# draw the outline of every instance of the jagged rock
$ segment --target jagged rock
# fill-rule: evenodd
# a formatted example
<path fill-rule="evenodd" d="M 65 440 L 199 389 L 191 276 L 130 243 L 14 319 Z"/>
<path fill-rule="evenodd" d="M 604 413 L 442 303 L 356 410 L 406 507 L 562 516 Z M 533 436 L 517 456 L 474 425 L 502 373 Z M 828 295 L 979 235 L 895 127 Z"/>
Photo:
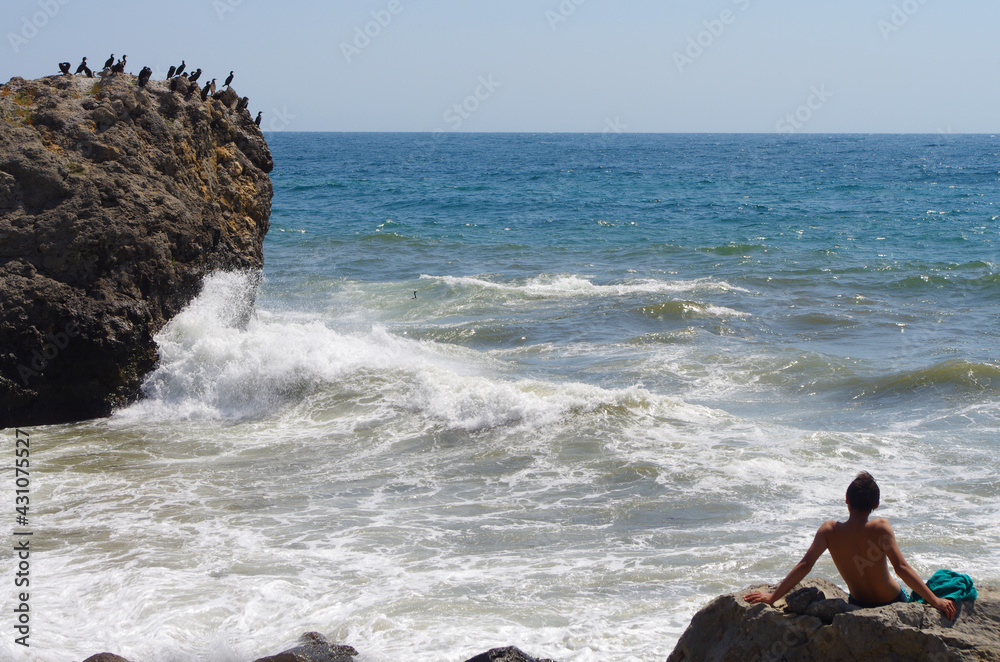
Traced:
<path fill-rule="evenodd" d="M 254 662 L 352 662 L 353 657 L 359 654 L 352 646 L 331 644 L 324 635 L 316 632 L 307 632 L 300 637 L 298 646 L 272 656 L 260 658 Z"/>
<path fill-rule="evenodd" d="M 537 659 L 528 655 L 516 647 L 507 647 L 505 648 L 496 648 L 476 656 L 465 661 L 466 662 L 553 662 L 552 660 L 546 659 Z"/>
<path fill-rule="evenodd" d="M 130 662 L 126 658 L 110 653 L 105 652 L 88 657 L 84 662 Z"/>
<path fill-rule="evenodd" d="M 230 109 L 235 109 L 241 97 L 231 88 L 226 88 L 213 95 L 215 99 L 217 99 L 225 106 Z"/>
<path fill-rule="evenodd" d="M 138 397 L 143 377 L 158 359 L 153 335 L 198 294 L 204 275 L 214 270 L 261 270 L 262 242 L 269 226 L 272 158 L 263 136 L 246 111 L 234 112 L 227 104 L 239 95 L 228 89 L 221 100 L 170 92 L 167 81 L 151 81 L 140 90 L 133 75 L 113 74 L 96 79 L 79 76 L 54 76 L 31 81 L 15 77 L 0 88 L 0 428 L 72 421 L 102 416 Z"/>
<path fill-rule="evenodd" d="M 802 613 L 819 618 L 824 624 L 828 625 L 832 623 L 835 616 L 838 614 L 853 610 L 855 608 L 847 603 L 846 599 L 823 599 L 821 598 L 808 605 Z"/>
<path fill-rule="evenodd" d="M 827 600 L 826 592 L 816 586 L 807 586 L 789 592 L 784 598 L 788 610 L 794 613 L 803 614 L 812 603 L 821 600 Z M 833 588 L 842 593 L 838 587 L 833 586 Z M 844 596 L 836 596 L 836 598 L 842 597 L 846 601 L 846 595 Z M 829 592 L 831 587 L 825 587 Z"/>
<path fill-rule="evenodd" d="M 752 590 L 770 590 L 774 587 L 751 587 L 737 593 L 718 597 L 697 613 L 669 657 L 668 662 L 718 662 L 734 660 L 763 660 L 807 662 L 871 662 L 916 660 L 934 662 L 982 661 L 1000 662 L 1000 590 L 979 586 L 979 600 L 959 602 L 955 622 L 948 622 L 936 609 L 920 603 L 895 604 L 873 609 L 862 609 L 846 604 L 847 594 L 826 579 L 806 579 L 773 607 L 762 604 L 750 605 L 741 597 Z"/>

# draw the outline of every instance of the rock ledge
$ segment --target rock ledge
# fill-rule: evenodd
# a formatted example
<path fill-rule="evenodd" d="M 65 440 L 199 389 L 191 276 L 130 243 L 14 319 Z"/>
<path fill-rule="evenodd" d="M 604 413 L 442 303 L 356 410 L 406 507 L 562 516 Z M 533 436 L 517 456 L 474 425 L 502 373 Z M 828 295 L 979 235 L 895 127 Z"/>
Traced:
<path fill-rule="evenodd" d="M 718 597 L 698 612 L 669 657 L 668 662 L 717 662 L 733 660 L 763 660 L 809 662 L 861 662 L 919 660 L 928 662 L 975 661 L 1000 662 L 1000 589 L 978 587 L 979 599 L 958 603 L 958 613 L 954 622 L 946 621 L 937 610 L 921 603 L 895 604 L 874 609 L 861 609 L 848 605 L 846 593 L 830 581 L 823 579 L 806 579 L 774 606 L 747 603 L 741 597 L 754 590 L 770 590 L 774 587 L 750 587 L 739 592 Z"/>
<path fill-rule="evenodd" d="M 235 110 L 240 97 L 230 88 L 202 102 L 200 92 L 171 91 L 167 81 L 151 81 L 141 89 L 130 74 L 110 74 L 95 78 L 56 75 L 31 81 L 16 77 L 0 87 L 0 428 L 74 421 L 103 416 L 136 398 L 144 376 L 158 361 L 153 335 L 198 294 L 203 276 L 214 270 L 261 270 L 262 244 L 270 220 L 272 157 L 263 136 L 246 110 Z"/>

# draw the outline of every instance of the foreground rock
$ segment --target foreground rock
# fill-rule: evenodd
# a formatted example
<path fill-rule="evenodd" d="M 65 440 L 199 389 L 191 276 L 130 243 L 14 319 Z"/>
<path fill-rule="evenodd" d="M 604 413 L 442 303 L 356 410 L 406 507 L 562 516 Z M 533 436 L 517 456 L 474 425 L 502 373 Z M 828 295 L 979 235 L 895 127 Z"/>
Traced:
<path fill-rule="evenodd" d="M 254 662 L 353 662 L 353 657 L 359 654 L 352 646 L 333 644 L 328 641 L 324 635 L 316 632 L 309 632 L 302 635 L 299 640 L 299 645 L 276 655 L 260 658 Z"/>
<path fill-rule="evenodd" d="M 978 587 L 979 600 L 958 603 L 958 614 L 954 622 L 946 621 L 937 610 L 921 603 L 896 604 L 874 609 L 859 609 L 847 604 L 847 594 L 831 582 L 823 579 L 806 579 L 774 607 L 761 604 L 749 605 L 741 597 L 759 586 L 717 598 L 697 613 L 670 656 L 667 662 L 705 662 L 737 660 L 812 661 L 893 661 L 916 660 L 933 662 L 968 661 L 1000 662 L 1000 590 Z"/>
<path fill-rule="evenodd" d="M 493 649 L 469 659 L 464 662 L 555 662 L 552 660 L 534 658 L 515 647 L 507 647 Z"/>
<path fill-rule="evenodd" d="M 359 654 L 352 646 L 332 644 L 321 633 L 309 632 L 302 635 L 299 640 L 299 645 L 276 655 L 260 658 L 254 662 L 353 662 L 353 657 Z M 554 662 L 551 660 L 536 659 L 532 657 L 515 647 L 493 649 L 472 658 L 464 662 Z"/>
<path fill-rule="evenodd" d="M 72 421 L 102 416 L 136 398 L 144 375 L 154 367 L 158 357 L 153 336 L 197 294 L 204 275 L 213 270 L 262 269 L 262 242 L 269 226 L 272 158 L 262 134 L 246 111 L 233 110 L 239 98 L 231 89 L 203 103 L 199 93 L 171 92 L 165 81 L 152 81 L 143 89 L 130 74 L 113 74 L 96 79 L 74 76 L 54 76 L 32 81 L 15 78 L 0 88 L 0 428 Z"/>
<path fill-rule="evenodd" d="M 355 662 L 354 657 L 359 654 L 357 650 L 350 646 L 331 643 L 324 635 L 316 632 L 308 632 L 300 636 L 297 646 L 277 654 L 257 659 L 253 662 Z M 515 647 L 493 649 L 471 658 L 465 662 L 555 662 L 551 660 L 534 658 Z M 131 662 L 126 659 L 110 653 L 102 653 L 88 658 L 83 662 Z"/>

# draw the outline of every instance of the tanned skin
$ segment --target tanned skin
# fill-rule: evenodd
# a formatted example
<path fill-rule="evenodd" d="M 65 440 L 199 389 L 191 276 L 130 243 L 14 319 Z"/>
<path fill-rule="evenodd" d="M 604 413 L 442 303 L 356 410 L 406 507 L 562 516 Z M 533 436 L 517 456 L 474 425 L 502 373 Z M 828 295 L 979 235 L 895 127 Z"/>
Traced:
<path fill-rule="evenodd" d="M 890 563 L 896 573 L 909 587 L 950 620 L 955 619 L 956 609 L 954 601 L 937 598 L 904 558 L 898 546 L 889 520 L 882 518 L 869 520 L 870 512 L 851 509 L 848 499 L 849 518 L 846 522 L 826 521 L 819 528 L 811 545 L 805 555 L 772 593 L 754 591 L 743 597 L 747 602 L 773 604 L 808 575 L 818 558 L 828 549 L 853 598 L 864 602 L 883 603 L 894 599 L 901 593 L 899 584 L 890 574 L 888 568 Z"/>

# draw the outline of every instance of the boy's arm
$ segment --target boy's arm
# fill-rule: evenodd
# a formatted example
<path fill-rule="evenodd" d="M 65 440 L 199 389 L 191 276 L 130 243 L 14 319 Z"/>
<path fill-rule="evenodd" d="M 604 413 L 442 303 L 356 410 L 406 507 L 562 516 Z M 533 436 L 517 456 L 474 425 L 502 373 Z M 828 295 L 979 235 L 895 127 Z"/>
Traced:
<path fill-rule="evenodd" d="M 793 568 L 772 593 L 757 591 L 746 594 L 743 599 L 752 604 L 761 602 L 772 604 L 783 596 L 792 588 L 808 575 L 817 560 L 828 547 L 828 535 L 833 530 L 834 521 L 829 521 L 821 525 L 816 534 L 812 543 L 804 556 Z"/>
<path fill-rule="evenodd" d="M 896 574 L 915 592 L 931 605 L 940 611 L 950 620 L 955 619 L 956 611 L 954 601 L 941 599 L 934 594 L 910 565 L 906 562 L 898 546 L 891 526 L 887 520 L 882 520 L 884 527 L 882 535 L 879 540 L 880 545 L 891 563 Z"/>

